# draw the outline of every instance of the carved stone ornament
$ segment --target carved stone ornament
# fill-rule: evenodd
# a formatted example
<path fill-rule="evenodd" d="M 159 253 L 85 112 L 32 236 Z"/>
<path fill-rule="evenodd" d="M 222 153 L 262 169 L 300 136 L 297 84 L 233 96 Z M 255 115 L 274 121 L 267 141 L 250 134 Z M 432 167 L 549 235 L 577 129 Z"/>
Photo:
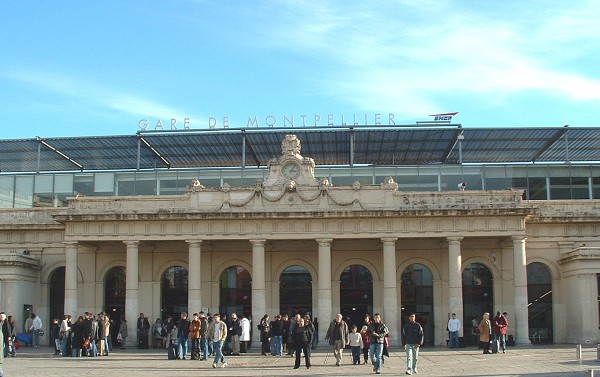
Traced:
<path fill-rule="evenodd" d="M 319 186 L 322 190 L 323 189 L 333 186 L 332 185 L 328 179 L 327 177 L 321 177 L 319 182 Z"/>
<path fill-rule="evenodd" d="M 397 191 L 398 189 L 398 185 L 393 178 L 394 177 L 389 176 L 385 178 L 383 183 L 381 184 L 381 188 L 386 190 L 390 190 Z"/>
<path fill-rule="evenodd" d="M 300 140 L 298 139 L 296 135 L 285 135 L 285 137 L 281 144 L 282 150 L 282 155 L 284 155 L 299 156 L 301 148 L 300 144 Z"/>
<path fill-rule="evenodd" d="M 202 185 L 198 179 L 193 179 L 190 186 L 189 184 L 188 188 L 187 186 L 188 192 L 196 192 L 201 191 L 205 189 L 205 186 Z"/>

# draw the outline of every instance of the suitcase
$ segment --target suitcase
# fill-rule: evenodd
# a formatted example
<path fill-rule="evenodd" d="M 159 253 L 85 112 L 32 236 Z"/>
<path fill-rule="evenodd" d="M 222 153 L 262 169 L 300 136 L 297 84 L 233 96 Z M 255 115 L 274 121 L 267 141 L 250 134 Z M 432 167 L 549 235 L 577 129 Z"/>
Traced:
<path fill-rule="evenodd" d="M 168 348 L 168 359 L 170 360 L 174 360 L 178 359 L 178 345 L 172 344 L 170 344 Z"/>
<path fill-rule="evenodd" d="M 499 349 L 499 340 L 496 339 L 491 342 L 490 349 L 492 353 L 498 353 Z"/>

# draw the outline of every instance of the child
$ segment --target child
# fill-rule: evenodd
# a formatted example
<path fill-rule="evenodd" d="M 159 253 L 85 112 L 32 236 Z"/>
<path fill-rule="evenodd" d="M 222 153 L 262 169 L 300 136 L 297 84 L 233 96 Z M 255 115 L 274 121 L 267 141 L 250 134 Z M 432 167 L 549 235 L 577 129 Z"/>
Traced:
<path fill-rule="evenodd" d="M 170 359 L 168 360 L 179 359 L 178 344 L 178 329 L 177 325 L 173 325 L 172 329 L 167 335 L 167 339 L 168 359 Z"/>
<path fill-rule="evenodd" d="M 363 342 L 362 337 L 360 333 L 358 333 L 357 326 L 352 326 L 352 331 L 349 335 L 349 344 L 351 348 L 352 356 L 354 365 L 360 365 L 361 363 L 360 361 L 361 349 L 363 346 Z"/>

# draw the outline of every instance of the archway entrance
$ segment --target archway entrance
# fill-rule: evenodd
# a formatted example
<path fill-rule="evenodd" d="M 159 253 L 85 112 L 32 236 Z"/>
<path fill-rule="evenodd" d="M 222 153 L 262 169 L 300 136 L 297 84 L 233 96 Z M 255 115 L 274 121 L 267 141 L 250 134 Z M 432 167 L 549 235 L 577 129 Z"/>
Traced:
<path fill-rule="evenodd" d="M 340 279 L 340 312 L 349 325 L 355 324 L 358 326 L 362 324 L 365 314 L 373 314 L 373 279 L 369 270 L 365 267 L 361 265 L 355 264 L 345 268 L 341 274 Z M 325 319 L 326 322 L 332 319 Z"/>
<path fill-rule="evenodd" d="M 301 266 L 295 265 L 286 268 L 282 273 L 280 277 L 280 314 L 287 314 L 292 316 L 298 313 L 302 315 L 308 314 L 312 317 L 312 279 L 311 275 L 307 269 Z"/>
<path fill-rule="evenodd" d="M 161 315 L 162 319 L 166 319 L 167 316 L 171 315 L 176 322 L 180 317 L 180 312 L 188 312 L 188 270 L 181 266 L 174 266 L 167 269 L 164 273 L 161 280 Z"/>
<path fill-rule="evenodd" d="M 545 264 L 538 262 L 533 262 L 527 266 L 528 315 L 529 331 L 529 337 L 532 343 L 553 343 L 553 336 L 552 295 L 552 279 L 550 271 Z"/>
<path fill-rule="evenodd" d="M 117 343 L 116 339 L 121 320 L 125 315 L 126 282 L 126 268 L 121 266 L 111 268 L 106 274 L 104 281 L 104 306 L 105 310 L 112 322 L 110 332 L 112 338 L 113 344 Z"/>
<path fill-rule="evenodd" d="M 484 312 L 490 313 L 490 318 L 494 318 L 493 304 L 494 300 L 493 295 L 493 277 L 491 272 L 485 265 L 478 263 L 472 263 L 465 268 L 462 273 L 463 315 L 463 328 L 470 328 L 470 324 L 473 318 L 475 318 L 480 321 Z"/>
<path fill-rule="evenodd" d="M 434 317 L 433 308 L 433 280 L 431 270 L 427 267 L 421 264 L 416 263 L 409 266 L 402 272 L 402 290 L 401 295 L 402 327 L 407 320 L 407 316 L 411 313 L 416 313 L 417 322 L 423 327 L 425 335 L 425 343 L 432 344 L 434 343 L 433 321 Z"/>
<path fill-rule="evenodd" d="M 246 317 L 251 317 L 251 305 L 252 301 L 251 288 L 251 275 L 244 267 L 238 266 L 232 266 L 223 271 L 220 277 L 220 298 L 219 313 L 229 315 L 232 313 L 242 314 Z"/>
<path fill-rule="evenodd" d="M 44 324 L 45 329 L 51 329 L 52 325 L 52 320 L 55 318 L 62 320 L 65 314 L 69 314 L 75 316 L 77 313 L 64 313 L 65 289 L 65 267 L 58 267 L 52 272 L 48 281 L 49 287 L 49 317 L 46 324 Z M 46 339 L 50 340 L 50 335 Z M 34 310 L 36 314 L 38 313 Z"/>

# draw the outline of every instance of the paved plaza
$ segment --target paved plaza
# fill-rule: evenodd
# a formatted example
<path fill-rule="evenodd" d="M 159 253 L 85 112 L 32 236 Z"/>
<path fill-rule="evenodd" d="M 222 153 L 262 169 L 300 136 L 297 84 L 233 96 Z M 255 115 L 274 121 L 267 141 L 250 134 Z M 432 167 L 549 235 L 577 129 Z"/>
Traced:
<path fill-rule="evenodd" d="M 166 351 L 156 349 L 144 350 L 133 349 L 113 352 L 108 357 L 84 358 L 72 358 L 53 356 L 53 350 L 48 347 L 35 348 L 21 348 L 16 358 L 5 359 L 4 366 L 5 376 L 12 377 L 59 376 L 63 377 L 74 376 L 129 376 L 133 377 L 206 376 L 343 376 L 374 375 L 371 365 L 351 365 L 350 351 L 345 351 L 342 366 L 336 368 L 335 360 L 326 349 L 317 349 L 312 356 L 312 367 L 309 371 L 303 366 L 297 370 L 293 369 L 294 359 L 289 356 L 282 357 L 262 356 L 255 351 L 238 357 L 227 357 L 227 368 L 212 369 L 212 362 L 188 360 L 168 360 Z M 595 376 L 600 375 L 600 362 L 596 362 L 596 347 L 584 347 L 582 351 L 582 360 L 577 360 L 576 345 L 554 345 L 544 347 L 534 346 L 509 348 L 506 354 L 495 354 L 485 355 L 474 348 L 451 350 L 443 348 L 422 348 L 419 360 L 419 376 L 590 376 L 590 370 L 596 370 Z M 390 353 L 382 369 L 382 375 L 396 376 L 405 375 L 406 358 L 403 351 L 398 349 Z"/>

